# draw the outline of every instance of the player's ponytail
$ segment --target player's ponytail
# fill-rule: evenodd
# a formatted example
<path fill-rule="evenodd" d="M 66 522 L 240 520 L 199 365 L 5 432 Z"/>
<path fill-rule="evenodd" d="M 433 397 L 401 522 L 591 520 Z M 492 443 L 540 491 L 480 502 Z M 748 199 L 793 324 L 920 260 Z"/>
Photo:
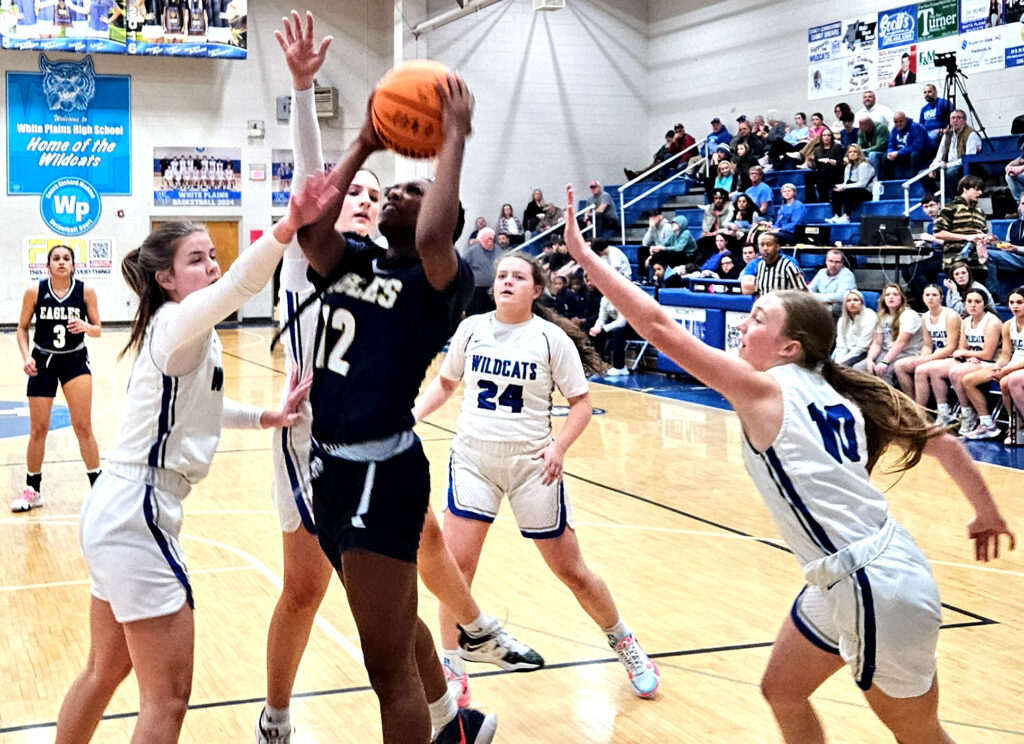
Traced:
<path fill-rule="evenodd" d="M 566 333 L 577 349 L 586 375 L 602 374 L 608 369 L 608 365 L 601 357 L 593 346 L 588 336 L 576 325 L 542 304 L 539 298 L 533 301 L 531 309 L 533 313 L 543 319 L 556 325 Z M 523 251 L 518 250 L 509 253 L 502 257 L 499 262 L 509 258 L 519 258 L 530 265 L 534 284 L 539 285 L 546 290 L 550 287 L 547 278 L 547 271 L 535 257 Z"/>
<path fill-rule="evenodd" d="M 175 254 L 180 241 L 193 233 L 206 231 L 202 225 L 189 222 L 169 222 L 161 225 L 148 236 L 141 245 L 124 256 L 121 265 L 122 277 L 139 299 L 138 307 L 133 321 L 129 340 L 118 356 L 118 360 L 128 351 L 138 351 L 142 344 L 149 322 L 168 297 L 156 279 L 156 273 L 160 271 L 172 271 Z"/>
<path fill-rule="evenodd" d="M 823 378 L 841 395 L 852 400 L 860 409 L 864 419 L 868 454 L 866 466 L 869 473 L 890 445 L 896 444 L 904 450 L 892 469 L 892 473 L 907 470 L 917 464 L 929 439 L 944 433 L 946 429 L 931 422 L 925 410 L 906 395 L 876 376 L 861 372 L 835 362 L 829 357 L 835 336 L 835 325 L 827 307 L 812 294 L 805 291 L 788 290 L 771 293 L 782 301 L 786 315 L 782 336 L 800 342 L 804 357 L 799 363 L 807 369 L 819 371 Z"/>

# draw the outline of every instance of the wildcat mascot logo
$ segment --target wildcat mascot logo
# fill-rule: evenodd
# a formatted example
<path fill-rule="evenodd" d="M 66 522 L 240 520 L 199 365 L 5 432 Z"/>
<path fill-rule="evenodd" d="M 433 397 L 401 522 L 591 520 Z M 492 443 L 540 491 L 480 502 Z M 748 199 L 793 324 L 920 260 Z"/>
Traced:
<path fill-rule="evenodd" d="M 43 89 L 48 107 L 52 111 L 70 112 L 75 111 L 86 111 L 95 94 L 95 73 L 91 57 L 87 57 L 80 62 L 66 61 L 51 61 L 41 53 L 38 66 L 43 74 Z"/>

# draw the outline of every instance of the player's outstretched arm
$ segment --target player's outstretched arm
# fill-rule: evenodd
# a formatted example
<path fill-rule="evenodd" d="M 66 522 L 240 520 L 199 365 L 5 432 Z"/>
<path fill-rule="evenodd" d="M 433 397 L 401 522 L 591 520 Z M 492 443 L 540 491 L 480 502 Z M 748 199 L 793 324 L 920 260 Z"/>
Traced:
<path fill-rule="evenodd" d="M 441 407 L 451 396 L 459 386 L 459 380 L 452 380 L 439 373 L 427 386 L 413 407 L 414 420 L 418 423 Z"/>
<path fill-rule="evenodd" d="M 466 138 L 470 134 L 474 102 L 473 96 L 464 81 L 452 73 L 445 84 L 438 84 L 437 89 L 442 102 L 444 138 L 438 157 L 434 182 L 423 199 L 416 231 L 416 247 L 429 283 L 435 290 L 443 290 L 453 281 L 457 270 L 457 259 L 453 244 L 453 238 L 458 218 L 459 186 Z"/>
<path fill-rule="evenodd" d="M 975 542 L 975 560 L 986 561 L 999 557 L 1001 535 L 1008 537 L 1010 550 L 1014 550 L 1016 545 L 1015 534 L 1009 529 L 996 504 L 977 466 L 962 443 L 953 436 L 948 433 L 929 439 L 923 450 L 925 454 L 935 457 L 961 490 L 974 510 L 976 515 L 967 525 L 968 537 Z"/>

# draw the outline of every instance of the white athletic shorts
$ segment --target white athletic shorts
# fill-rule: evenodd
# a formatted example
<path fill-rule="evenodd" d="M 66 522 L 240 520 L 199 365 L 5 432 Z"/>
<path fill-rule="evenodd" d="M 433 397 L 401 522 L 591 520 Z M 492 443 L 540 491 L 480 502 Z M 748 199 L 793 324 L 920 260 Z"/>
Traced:
<path fill-rule="evenodd" d="M 567 526 L 573 528 L 572 510 L 561 481 L 546 486 L 541 483 L 542 460 L 532 458 L 549 444 L 488 442 L 457 434 L 452 447 L 449 465 L 449 483 L 446 509 L 454 515 L 491 523 L 498 514 L 502 497 L 507 497 L 522 535 L 527 538 L 542 539 L 559 537 Z"/>
<path fill-rule="evenodd" d="M 827 585 L 808 584 L 799 594 L 791 610 L 791 618 L 799 630 L 817 647 L 839 655 L 850 668 L 856 682 L 865 692 L 874 685 L 892 698 L 910 698 L 922 695 L 930 689 L 936 673 L 936 648 L 941 619 L 941 606 L 937 587 L 926 559 L 910 535 L 896 523 L 890 538 L 879 555 L 865 565 Z"/>
<path fill-rule="evenodd" d="M 272 457 L 274 478 L 273 496 L 282 532 L 291 533 L 302 527 L 312 534 L 316 534 L 312 506 L 312 480 L 310 472 L 310 455 L 312 412 L 308 400 L 304 405 L 302 418 L 290 427 L 273 431 Z M 320 303 L 313 303 L 280 338 L 285 347 L 285 384 L 282 394 L 282 400 L 287 396 L 288 380 L 298 365 L 301 377 L 311 373 L 313 350 Z M 309 293 L 281 291 L 281 300 L 284 318 L 290 318 L 300 303 Z"/>
<path fill-rule="evenodd" d="M 184 477 L 171 471 L 143 466 L 108 463 L 86 499 L 81 512 L 80 543 L 89 568 L 92 596 L 110 604 L 115 618 L 122 623 L 169 615 L 179 610 L 186 602 L 193 608 L 193 597 L 184 554 L 178 542 L 182 519 L 182 499 L 188 494 L 190 486 Z"/>

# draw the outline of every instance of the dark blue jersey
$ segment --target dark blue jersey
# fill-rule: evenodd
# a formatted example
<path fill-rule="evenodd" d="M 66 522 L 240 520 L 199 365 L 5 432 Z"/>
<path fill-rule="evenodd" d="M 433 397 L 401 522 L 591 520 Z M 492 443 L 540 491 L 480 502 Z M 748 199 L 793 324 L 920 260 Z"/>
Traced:
<path fill-rule="evenodd" d="M 310 397 L 313 413 L 313 436 L 323 443 L 349 444 L 379 439 L 410 429 L 414 423 L 411 410 L 427 368 L 456 327 L 473 291 L 472 271 L 459 257 L 457 275 L 446 289 L 438 292 L 429 284 L 419 258 L 386 259 L 384 250 L 372 243 L 348 236 L 348 244 L 340 266 L 331 273 L 339 278 L 324 289 L 325 279 L 310 271 L 310 281 L 323 290 L 314 357 L 314 378 Z"/>
<path fill-rule="evenodd" d="M 85 290 L 84 284 L 72 277 L 70 290 L 59 300 L 52 290 L 49 280 L 43 280 L 39 282 L 37 298 L 34 311 L 36 322 L 33 340 L 36 347 L 45 351 L 55 353 L 66 353 L 83 347 L 85 333 L 70 333 L 67 328 L 68 321 L 74 319 L 88 320 L 87 311 L 84 294 Z"/>

